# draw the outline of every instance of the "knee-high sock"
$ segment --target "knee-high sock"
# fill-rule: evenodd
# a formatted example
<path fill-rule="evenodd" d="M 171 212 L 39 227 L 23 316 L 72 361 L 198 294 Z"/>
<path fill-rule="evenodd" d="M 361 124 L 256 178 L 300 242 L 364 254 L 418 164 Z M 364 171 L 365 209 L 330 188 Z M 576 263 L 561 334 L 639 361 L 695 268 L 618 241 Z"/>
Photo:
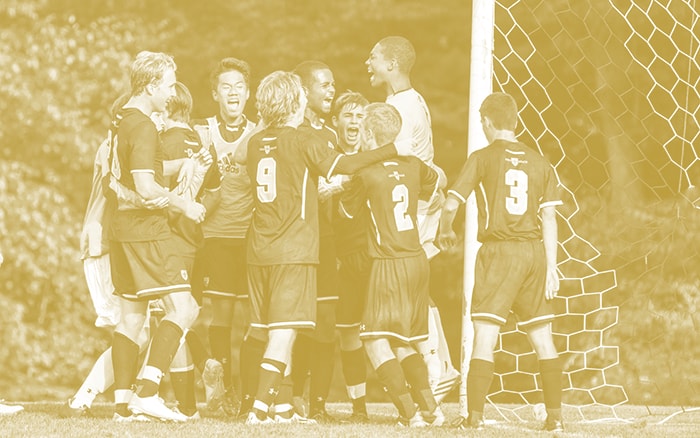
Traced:
<path fill-rule="evenodd" d="M 341 358 L 347 391 L 353 406 L 353 412 L 367 414 L 366 403 L 366 372 L 365 353 L 363 347 L 352 351 L 341 351 Z"/>
<path fill-rule="evenodd" d="M 328 343 L 313 341 L 312 348 L 312 355 L 313 359 L 310 366 L 311 377 L 310 378 L 309 401 L 309 411 L 312 416 L 316 412 L 325 410 L 325 406 L 332 380 L 334 367 L 335 349 L 335 342 Z"/>
<path fill-rule="evenodd" d="M 115 402 L 117 412 L 124 417 L 129 415 L 127 407 L 130 397 L 131 391 L 131 387 L 134 382 L 136 377 L 139 346 L 129 338 L 118 332 L 114 333 L 112 348 L 112 364 L 114 372 Z"/>
<path fill-rule="evenodd" d="M 416 408 L 409 391 L 401 365 L 397 359 L 391 359 L 381 364 L 376 370 L 377 374 L 380 381 L 385 387 L 392 401 L 398 410 L 400 415 L 404 418 L 408 419 L 414 416 L 416 412 Z"/>
<path fill-rule="evenodd" d="M 152 342 L 149 352 L 149 356 L 142 380 L 140 380 L 137 389 L 137 394 L 141 397 L 148 397 L 156 394 L 164 371 L 168 369 L 173 357 L 179 346 L 183 333 L 182 329 L 176 324 L 168 320 L 162 320 L 159 325 Z"/>
<path fill-rule="evenodd" d="M 201 373 L 204 369 L 204 365 L 206 361 L 210 356 L 200 337 L 196 332 L 192 330 L 188 330 L 185 337 L 194 365 Z"/>
<path fill-rule="evenodd" d="M 547 410 L 550 414 L 556 417 L 560 417 L 562 390 L 561 382 L 562 376 L 562 367 L 558 357 L 553 359 L 539 360 L 540 375 L 542 384 L 544 402 Z"/>
<path fill-rule="evenodd" d="M 422 411 L 432 413 L 437 406 L 437 404 L 430 388 L 428 381 L 428 372 L 425 363 L 418 354 L 412 354 L 404 358 L 401 365 L 404 372 L 406 380 L 410 387 L 412 398 L 418 405 Z"/>
<path fill-rule="evenodd" d="M 170 378 L 176 400 L 178 401 L 178 407 L 181 412 L 188 416 L 192 416 L 196 412 L 195 385 L 194 365 L 186 369 L 170 370 Z"/>
<path fill-rule="evenodd" d="M 469 413 L 474 412 L 483 413 L 485 400 L 489 390 L 493 376 L 494 363 L 480 359 L 471 359 L 470 366 L 467 378 L 467 399 Z"/>
<path fill-rule="evenodd" d="M 211 348 L 212 357 L 217 360 L 223 365 L 224 373 L 223 377 L 224 385 L 227 389 L 231 387 L 232 383 L 231 370 L 231 328 L 223 326 L 215 326 L 213 325 L 209 327 L 209 341 Z"/>
<path fill-rule="evenodd" d="M 252 407 L 259 380 L 259 374 L 260 366 L 266 347 L 265 343 L 249 335 L 242 343 L 240 351 L 241 396 L 241 403 L 240 412 L 244 413 L 250 410 Z"/>
<path fill-rule="evenodd" d="M 101 354 L 95 362 L 89 373 L 78 390 L 73 397 L 74 407 L 85 406 L 89 408 L 97 395 L 106 391 L 114 382 L 114 371 L 112 357 L 112 348 L 110 347 Z"/>
<path fill-rule="evenodd" d="M 293 383 L 293 394 L 295 397 L 299 397 L 303 396 L 306 382 L 310 372 L 310 365 L 313 345 L 314 341 L 306 335 L 300 334 L 296 339 L 293 346 L 292 361 L 293 364 L 291 376 Z"/>
<path fill-rule="evenodd" d="M 275 401 L 281 384 L 286 366 L 284 363 L 270 359 L 264 358 L 260 365 L 259 381 L 258 388 L 253 406 L 253 410 L 260 420 L 264 420 L 268 413 L 270 405 Z"/>

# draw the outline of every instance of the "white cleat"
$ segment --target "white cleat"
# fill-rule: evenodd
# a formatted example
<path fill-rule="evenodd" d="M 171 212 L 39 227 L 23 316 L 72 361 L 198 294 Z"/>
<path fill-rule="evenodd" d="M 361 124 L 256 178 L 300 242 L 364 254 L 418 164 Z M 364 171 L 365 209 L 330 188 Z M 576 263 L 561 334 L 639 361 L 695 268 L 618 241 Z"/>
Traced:
<path fill-rule="evenodd" d="M 157 395 L 146 397 L 140 397 L 134 393 L 128 405 L 129 410 L 133 413 L 146 415 L 163 421 L 186 422 L 189 418 L 181 413 L 170 409 L 165 404 L 162 398 Z"/>
<path fill-rule="evenodd" d="M 18 413 L 24 410 L 24 407 L 19 405 L 7 405 L 3 403 L 0 403 L 0 416 L 13 415 Z"/>
<path fill-rule="evenodd" d="M 439 382 L 435 386 L 431 388 L 435 399 L 438 404 L 455 388 L 459 386 L 461 374 L 454 368 L 450 368 L 445 374 L 441 376 Z"/>
<path fill-rule="evenodd" d="M 428 413 L 422 412 L 422 416 L 429 426 L 434 427 L 439 427 L 445 424 L 446 418 L 440 407 L 438 405 L 432 413 Z"/>
<path fill-rule="evenodd" d="M 139 414 L 133 414 L 125 417 L 115 412 L 112 418 L 112 420 L 118 423 L 146 422 L 150 422 L 151 421 L 147 416 Z"/>
<path fill-rule="evenodd" d="M 181 414 L 188 420 L 185 421 L 192 421 L 201 420 L 201 416 L 199 412 L 200 411 L 195 411 L 195 413 L 189 416 L 181 412 L 177 406 L 173 408 L 174 413 L 175 412 Z"/>
<path fill-rule="evenodd" d="M 420 411 L 416 411 L 413 417 L 409 419 L 402 418 L 400 417 L 398 421 L 398 425 L 400 426 L 414 428 L 422 428 L 430 426 L 423 418 Z"/>
<path fill-rule="evenodd" d="M 253 412 L 250 412 L 246 420 L 245 424 L 248 425 L 262 425 L 271 424 L 275 421 L 268 417 L 265 418 L 265 420 L 260 420 L 257 415 Z"/>
<path fill-rule="evenodd" d="M 290 418 L 283 417 L 279 415 L 275 414 L 274 422 L 278 424 L 301 424 L 314 425 L 318 424 L 316 420 L 307 418 L 302 416 L 295 412 L 294 412 Z"/>
<path fill-rule="evenodd" d="M 223 378 L 224 371 L 223 366 L 218 360 L 211 358 L 206 360 L 204 369 L 202 373 L 202 380 L 204 385 L 207 407 L 211 411 L 216 411 L 222 404 L 226 393 Z"/>

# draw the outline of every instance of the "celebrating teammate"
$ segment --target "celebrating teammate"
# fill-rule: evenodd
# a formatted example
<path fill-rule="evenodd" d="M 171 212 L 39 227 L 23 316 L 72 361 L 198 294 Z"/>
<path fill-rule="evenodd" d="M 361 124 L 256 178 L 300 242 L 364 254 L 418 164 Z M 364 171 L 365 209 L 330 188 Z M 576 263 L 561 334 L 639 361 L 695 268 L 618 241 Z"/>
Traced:
<path fill-rule="evenodd" d="M 448 194 L 443 211 L 438 242 L 444 249 L 453 246 L 457 237 L 452 226 L 457 209 L 476 187 L 479 223 L 478 239 L 482 244 L 477 255 L 471 313 L 475 335 L 467 382 L 467 395 L 469 414 L 466 425 L 475 428 L 483 428 L 483 408 L 494 371 L 494 350 L 500 329 L 512 309 L 519 320 L 519 327 L 525 331 L 538 357 L 547 417 L 544 428 L 550 431 L 563 431 L 561 416 L 561 384 L 562 370 L 551 332 L 551 322 L 554 316 L 550 300 L 556 296 L 559 286 L 556 261 L 557 243 L 557 228 L 555 206 L 562 203 L 558 195 L 556 177 L 552 167 L 541 154 L 518 141 L 514 133 L 517 122 L 517 106 L 512 96 L 502 93 L 493 93 L 484 100 L 480 108 L 482 128 L 490 145 L 471 154 Z"/>
<path fill-rule="evenodd" d="M 410 74 L 416 58 L 415 51 L 409 40 L 399 36 L 389 36 L 379 41 L 373 48 L 366 62 L 372 86 L 383 88 L 386 94 L 386 103 L 390 104 L 398 110 L 402 119 L 401 129 L 395 141 L 398 146 L 406 142 L 413 154 L 439 173 L 440 189 L 446 185 L 446 178 L 443 171 L 433 162 L 434 152 L 430 112 L 422 96 L 412 87 Z M 446 394 L 458 384 L 460 375 L 452 364 L 438 309 L 431 301 L 429 320 L 429 339 L 417 345 L 428 366 L 431 386 L 437 399 L 441 400 Z M 440 250 L 433 243 L 436 235 L 443 198 L 442 191 L 438 190 L 430 202 L 420 207 L 417 216 L 420 241 L 430 261 Z"/>
<path fill-rule="evenodd" d="M 353 179 L 351 189 L 345 192 L 341 206 L 349 218 L 362 211 L 362 206 L 368 205 L 371 218 L 371 230 L 368 234 L 368 250 L 372 261 L 366 305 L 362 319 L 361 336 L 371 364 L 399 412 L 400 424 L 412 427 L 423 427 L 430 424 L 441 425 L 445 419 L 430 389 L 426 365 L 413 346 L 428 337 L 429 265 L 419 239 L 416 218 L 419 200 L 428 201 L 438 188 L 438 174 L 417 158 L 412 156 L 385 160 L 361 170 Z M 362 128 L 363 147 L 374 149 L 380 145 L 389 144 L 396 138 L 401 126 L 401 116 L 395 108 L 385 103 L 375 103 L 367 106 Z"/>

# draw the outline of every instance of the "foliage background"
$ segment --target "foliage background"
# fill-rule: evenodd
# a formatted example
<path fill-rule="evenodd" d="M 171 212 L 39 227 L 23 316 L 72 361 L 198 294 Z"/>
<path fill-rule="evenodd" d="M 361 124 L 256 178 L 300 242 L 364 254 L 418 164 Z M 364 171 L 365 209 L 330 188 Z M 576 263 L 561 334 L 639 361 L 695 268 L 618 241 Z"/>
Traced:
<path fill-rule="evenodd" d="M 373 102 L 383 97 L 369 86 L 364 61 L 375 42 L 388 34 L 403 34 L 414 43 L 418 56 L 412 83 L 425 97 L 432 111 L 437 163 L 453 178 L 466 158 L 470 2 L 459 0 L 425 2 L 420 0 L 300 1 L 208 0 L 194 3 L 184 0 L 100 0 L 0 0 L 0 247 L 6 260 L 0 271 L 0 396 L 10 399 L 62 399 L 79 385 L 97 355 L 109 344 L 110 336 L 93 327 L 94 316 L 78 256 L 78 233 L 90 188 L 92 159 L 109 121 L 107 112 L 112 100 L 128 88 L 127 68 L 132 57 L 141 50 L 165 51 L 175 56 L 179 79 L 189 86 L 195 100 L 194 117 L 207 117 L 217 110 L 209 92 L 208 71 L 221 57 L 232 56 L 247 60 L 253 68 L 251 94 L 260 79 L 275 69 L 289 70 L 305 59 L 321 59 L 333 69 L 338 92 L 348 89 L 362 92 Z M 609 304 L 621 305 L 619 326 L 606 333 L 606 345 L 621 345 L 621 361 L 614 371 L 615 383 L 624 384 L 632 402 L 660 404 L 699 404 L 698 341 L 696 309 L 700 298 L 699 281 L 695 272 L 699 239 L 697 210 L 677 201 L 670 192 L 647 208 L 618 211 L 614 194 L 583 190 L 576 194 L 585 218 L 576 229 L 602 252 L 601 269 L 619 268 L 617 290 Z M 440 308 L 455 362 L 459 355 L 462 255 L 459 251 L 439 256 L 433 263 L 433 295 Z M 246 113 L 255 120 L 253 98 Z M 333 394 L 343 393 L 337 377 Z M 639 254 L 645 254 L 645 265 L 639 265 Z"/>

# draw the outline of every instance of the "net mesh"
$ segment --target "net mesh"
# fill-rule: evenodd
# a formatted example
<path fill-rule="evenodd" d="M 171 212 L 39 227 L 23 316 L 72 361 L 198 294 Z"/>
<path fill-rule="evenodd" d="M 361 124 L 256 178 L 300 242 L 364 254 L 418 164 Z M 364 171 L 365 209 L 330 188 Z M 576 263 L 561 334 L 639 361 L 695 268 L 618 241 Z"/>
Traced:
<path fill-rule="evenodd" d="M 698 275 L 693 273 L 700 262 L 697 250 L 686 248 L 696 237 L 698 195 L 693 184 L 700 184 L 700 160 L 695 145 L 700 144 L 699 14 L 694 0 L 575 1 L 557 0 L 496 1 L 494 41 L 494 89 L 514 95 L 520 109 L 520 140 L 536 147 L 552 162 L 564 189 L 564 206 L 559 208 L 559 268 L 562 278 L 560 296 L 556 301 L 558 316 L 554 324 L 555 340 L 564 365 L 564 403 L 573 407 L 583 420 L 616 415 L 616 407 L 630 400 L 648 404 L 697 403 L 698 395 L 689 391 L 676 361 L 683 359 L 682 345 L 672 345 L 662 339 L 682 329 L 698 332 L 692 309 L 700 302 Z M 522 419 L 529 404 L 542 402 L 537 360 L 523 333 L 510 320 L 500 336 L 496 356 L 496 374 L 489 399 L 504 417 Z M 686 358 L 692 360 L 696 348 L 691 346 Z M 515 402 L 516 409 L 502 407 Z"/>

